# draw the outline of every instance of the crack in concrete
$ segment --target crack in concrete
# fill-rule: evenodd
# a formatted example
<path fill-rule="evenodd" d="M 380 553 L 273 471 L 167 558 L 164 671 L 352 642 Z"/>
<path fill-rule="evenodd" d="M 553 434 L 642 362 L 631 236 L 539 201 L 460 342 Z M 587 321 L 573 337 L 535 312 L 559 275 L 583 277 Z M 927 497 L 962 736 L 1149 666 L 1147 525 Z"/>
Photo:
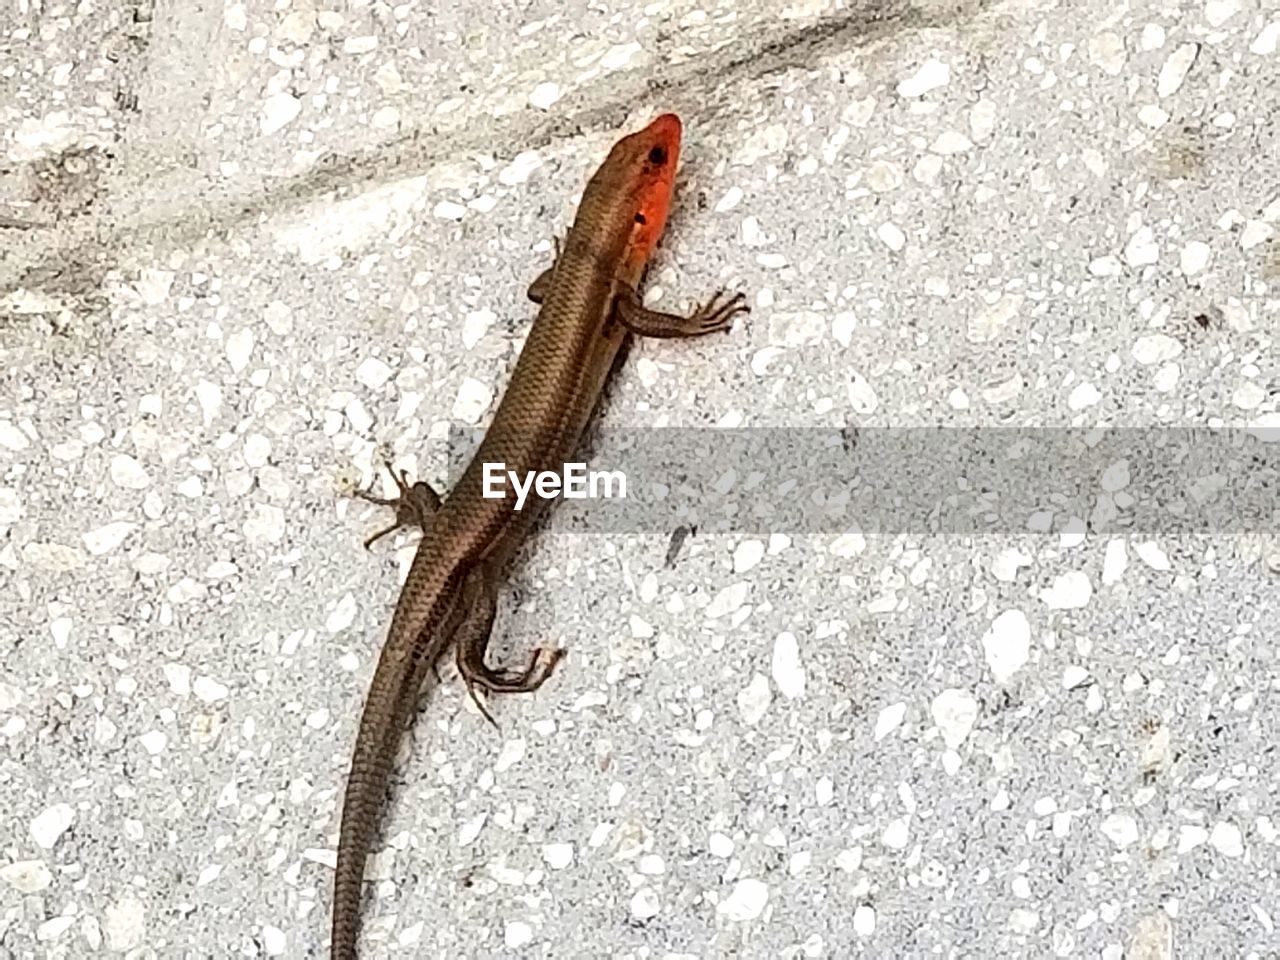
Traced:
<path fill-rule="evenodd" d="M 450 158 L 483 152 L 509 157 L 523 150 L 539 149 L 590 130 L 617 129 L 626 123 L 638 103 L 661 102 L 664 108 L 680 112 L 692 127 L 716 126 L 738 111 L 740 99 L 732 95 L 743 84 L 793 69 L 813 69 L 825 59 L 911 32 L 952 27 L 974 19 L 998 5 L 998 0 L 948 0 L 944 2 L 867 0 L 850 12 L 777 30 L 777 20 L 758 23 L 733 41 L 677 64 L 610 78 L 607 100 L 564 115 L 542 118 L 524 110 L 492 125 L 478 127 L 470 118 L 443 133 L 434 127 L 421 127 L 367 151 L 347 156 L 327 155 L 315 167 L 291 182 L 207 203 L 189 206 L 183 213 L 111 228 L 95 218 L 91 223 L 60 225 L 63 236 L 48 244 L 49 253 L 20 273 L 14 286 L 81 297 L 121 263 L 113 252 L 151 247 L 181 248 L 332 193 L 339 197 L 354 195 L 366 186 L 417 175 Z"/>

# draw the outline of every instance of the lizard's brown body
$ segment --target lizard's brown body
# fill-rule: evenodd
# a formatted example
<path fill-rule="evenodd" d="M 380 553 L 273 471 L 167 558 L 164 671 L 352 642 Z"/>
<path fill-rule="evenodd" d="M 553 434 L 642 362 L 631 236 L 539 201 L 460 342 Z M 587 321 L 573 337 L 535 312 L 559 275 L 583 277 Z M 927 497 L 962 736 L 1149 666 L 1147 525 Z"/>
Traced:
<path fill-rule="evenodd" d="M 560 654 L 536 652 L 522 671 L 494 670 L 484 660 L 495 609 L 497 576 L 546 502 L 533 494 L 523 510 L 514 510 L 514 495 L 499 499 L 483 497 L 484 464 L 499 463 L 522 477 L 532 471 L 558 471 L 573 455 L 628 332 L 661 337 L 692 336 L 725 328 L 743 307 L 740 295 L 717 305 L 718 296 L 689 318 L 646 310 L 635 291 L 665 222 L 678 158 L 681 124 L 669 113 L 617 143 L 586 187 L 576 217 L 552 268 L 531 285 L 530 297 L 542 305 L 493 420 L 473 459 L 444 503 L 423 483 L 408 489 L 401 479 L 402 498 L 392 502 L 402 522 L 412 517 L 422 524 L 423 536 L 402 589 L 370 687 L 356 739 L 343 807 L 335 876 L 331 960 L 355 960 L 364 867 L 378 825 L 396 749 L 426 674 L 451 643 L 456 643 L 458 668 L 471 691 L 516 692 L 535 690 L 549 674 Z"/>

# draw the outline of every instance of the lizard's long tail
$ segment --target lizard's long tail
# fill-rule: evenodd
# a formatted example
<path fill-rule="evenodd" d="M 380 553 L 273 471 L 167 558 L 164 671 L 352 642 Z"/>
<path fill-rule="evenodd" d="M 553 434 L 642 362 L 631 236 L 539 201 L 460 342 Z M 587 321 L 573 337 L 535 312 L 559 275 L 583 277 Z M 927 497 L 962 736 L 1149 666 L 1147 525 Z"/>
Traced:
<path fill-rule="evenodd" d="M 343 805 L 335 873 L 331 946 L 331 960 L 356 960 L 356 946 L 361 924 L 361 896 L 365 864 L 378 827 L 399 740 L 414 709 L 424 676 L 452 640 L 448 622 L 459 599 L 459 576 L 457 572 L 440 578 L 440 586 L 427 595 L 407 589 L 405 595 L 418 598 L 413 610 L 397 610 L 372 680 L 356 739 Z M 410 579 L 417 575 L 427 579 L 426 571 L 410 571 Z"/>

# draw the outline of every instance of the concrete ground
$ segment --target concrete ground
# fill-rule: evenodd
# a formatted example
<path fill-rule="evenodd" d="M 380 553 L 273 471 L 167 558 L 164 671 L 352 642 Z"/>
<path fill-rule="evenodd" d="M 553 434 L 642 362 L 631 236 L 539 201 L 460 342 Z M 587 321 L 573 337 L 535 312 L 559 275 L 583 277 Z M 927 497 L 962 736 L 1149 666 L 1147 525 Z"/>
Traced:
<path fill-rule="evenodd" d="M 360 547 L 384 517 L 342 491 L 374 479 L 382 451 L 439 482 L 438 439 L 450 424 L 485 425 L 534 313 L 522 289 L 547 263 L 586 177 L 618 134 L 670 109 L 686 121 L 679 199 L 649 282 L 651 299 L 682 309 L 721 283 L 750 292 L 753 312 L 725 337 L 635 345 L 603 412 L 609 424 L 712 426 L 1279 426 L 1280 12 L 1271 1 L 1018 3 L 795 0 L 586 4 L 248 0 L 194 5 L 136 0 L 10 0 L 0 16 L 0 953 L 7 957 L 325 957 L 340 795 L 367 683 L 414 537 Z M 1280 667 L 1276 655 L 1280 543 L 1269 530 L 1102 534 L 1053 511 L 1041 527 L 954 537 L 907 529 L 873 537 L 793 530 L 687 537 L 669 565 L 664 531 L 579 537 L 552 519 L 513 572 L 499 619 L 499 657 L 551 640 L 571 653 L 538 695 L 495 701 L 496 733 L 466 700 L 449 667 L 407 741 L 366 907 L 365 956 L 450 958 L 1275 957 L 1280 950 Z"/>

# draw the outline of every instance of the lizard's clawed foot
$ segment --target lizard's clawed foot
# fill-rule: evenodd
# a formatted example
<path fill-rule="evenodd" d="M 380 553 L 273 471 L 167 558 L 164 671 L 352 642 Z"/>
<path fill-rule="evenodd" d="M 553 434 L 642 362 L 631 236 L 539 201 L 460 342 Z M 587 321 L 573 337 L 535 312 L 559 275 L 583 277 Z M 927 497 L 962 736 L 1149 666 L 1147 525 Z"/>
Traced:
<path fill-rule="evenodd" d="M 707 333 L 730 328 L 734 317 L 739 314 L 749 313 L 751 309 L 747 306 L 745 294 L 739 292 L 733 293 L 728 299 L 722 300 L 729 292 L 721 288 L 709 300 L 695 310 L 691 322 L 697 324 L 701 331 Z"/>
<path fill-rule="evenodd" d="M 496 670 L 484 664 L 482 648 L 477 658 L 474 651 L 459 647 L 457 662 L 458 669 L 477 708 L 496 729 L 497 724 L 485 705 L 477 694 L 477 688 L 488 693 L 527 693 L 536 691 L 549 677 L 566 653 L 565 648 L 534 648 L 525 669 L 519 671 L 507 670 Z"/>
<path fill-rule="evenodd" d="M 399 493 L 394 499 L 374 495 L 370 489 L 355 491 L 354 496 L 376 505 L 391 507 L 395 512 L 394 522 L 365 540 L 364 545 L 368 550 L 375 541 L 406 526 L 417 526 L 425 530 L 431 517 L 440 506 L 440 497 L 430 485 L 422 481 L 410 483 L 407 471 L 397 469 L 388 461 L 385 466 L 398 487 Z"/>

